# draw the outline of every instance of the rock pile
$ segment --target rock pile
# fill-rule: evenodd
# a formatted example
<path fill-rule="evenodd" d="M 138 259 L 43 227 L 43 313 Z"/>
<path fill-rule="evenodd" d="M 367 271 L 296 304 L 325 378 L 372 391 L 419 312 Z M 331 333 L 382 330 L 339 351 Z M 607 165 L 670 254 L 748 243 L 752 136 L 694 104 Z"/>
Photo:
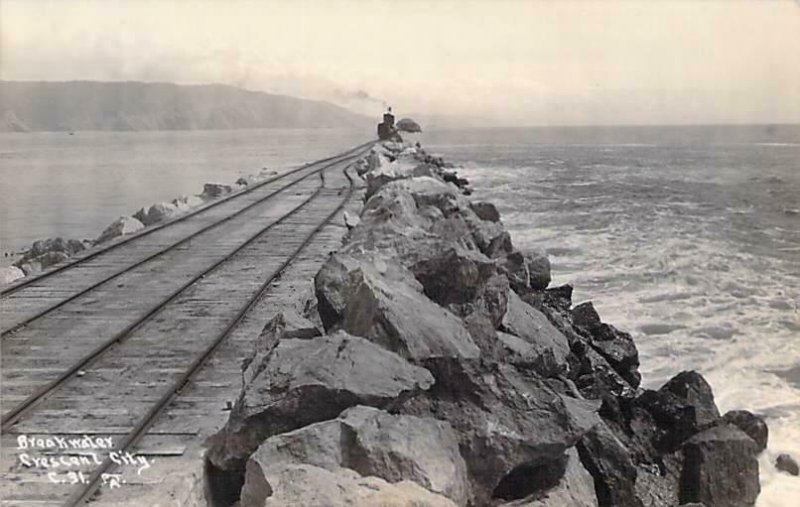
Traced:
<path fill-rule="evenodd" d="M 639 389 L 638 354 L 630 335 L 602 321 L 591 303 L 572 306 L 570 286 L 548 288 L 551 268 L 544 253 L 515 250 L 493 204 L 467 201 L 468 185 L 420 148 L 387 141 L 356 166 L 365 183 L 365 201 L 360 220 L 352 220 L 342 248 L 330 256 L 314 278 L 315 300 L 304 317 L 278 314 L 257 339 L 253 356 L 245 362 L 242 391 L 226 426 L 208 442 L 209 480 L 220 504 L 239 502 L 242 507 L 279 505 L 434 506 L 660 506 L 688 504 L 752 506 L 759 491 L 757 454 L 766 447 L 767 431 L 763 421 L 746 410 L 720 416 L 708 383 L 696 372 L 681 372 L 657 391 Z"/>

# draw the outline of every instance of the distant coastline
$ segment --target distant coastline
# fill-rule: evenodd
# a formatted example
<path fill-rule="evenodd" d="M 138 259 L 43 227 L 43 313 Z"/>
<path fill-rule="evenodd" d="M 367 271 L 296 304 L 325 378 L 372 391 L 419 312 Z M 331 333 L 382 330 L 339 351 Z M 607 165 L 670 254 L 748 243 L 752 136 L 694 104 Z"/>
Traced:
<path fill-rule="evenodd" d="M 368 118 L 331 103 L 245 90 L 227 85 L 181 85 L 166 83 L 75 81 L 63 82 L 0 81 L 0 132 L 142 131 L 259 129 L 264 128 L 359 128 L 368 126 L 373 122 Z"/>

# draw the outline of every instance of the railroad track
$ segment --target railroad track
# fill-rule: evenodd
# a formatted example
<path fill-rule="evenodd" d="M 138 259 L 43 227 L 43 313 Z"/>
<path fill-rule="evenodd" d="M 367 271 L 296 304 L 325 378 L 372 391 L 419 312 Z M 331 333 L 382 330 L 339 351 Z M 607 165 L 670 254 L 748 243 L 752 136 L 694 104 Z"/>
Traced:
<path fill-rule="evenodd" d="M 354 186 L 345 170 L 373 143 L 367 143 L 336 157 L 311 164 L 149 232 L 116 243 L 4 293 L 4 302 L 24 299 L 29 292 L 38 305 L 11 325 L 2 343 L 3 409 L 2 419 L 4 488 L 3 505 L 82 505 L 114 475 L 110 471 L 118 465 L 106 451 L 103 458 L 68 468 L 76 475 L 47 475 L 38 461 L 27 471 L 19 456 L 19 436 L 27 435 L 115 434 L 114 453 L 130 452 L 215 352 L 237 329 L 280 277 L 351 198 Z M 39 292 L 73 272 L 84 270 L 78 287 L 71 286 L 43 305 Z M 126 252 L 128 265 L 103 257 Z M 180 234 L 163 237 L 170 227 L 180 227 Z M 42 452 L 60 456 L 65 452 L 52 449 Z M 52 482 L 59 477 L 67 484 Z"/>

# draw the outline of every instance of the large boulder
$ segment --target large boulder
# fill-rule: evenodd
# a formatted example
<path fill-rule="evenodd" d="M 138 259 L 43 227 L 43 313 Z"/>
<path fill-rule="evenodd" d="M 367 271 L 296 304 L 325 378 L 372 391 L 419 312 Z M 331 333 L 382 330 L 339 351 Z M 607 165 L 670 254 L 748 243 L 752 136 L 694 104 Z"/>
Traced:
<path fill-rule="evenodd" d="M 716 406 L 711 388 L 699 373 L 692 371 L 684 371 L 672 378 L 657 391 L 647 390 L 636 399 L 636 404 L 651 414 L 658 427 L 659 433 L 655 440 L 656 448 L 669 452 L 675 449 L 684 441 L 702 429 L 714 423 L 720 416 Z"/>
<path fill-rule="evenodd" d="M 753 506 L 760 491 L 759 478 L 759 466 L 756 458 L 757 448 L 755 442 L 746 434 L 733 425 L 723 425 L 713 427 L 695 435 L 684 444 L 682 449 L 684 461 L 680 481 L 680 503 L 696 502 L 709 506 L 747 507 Z"/>
<path fill-rule="evenodd" d="M 47 253 L 56 252 L 62 253 L 67 256 L 71 256 L 85 249 L 85 245 L 81 241 L 73 239 L 66 240 L 59 237 L 35 241 L 31 246 L 24 254 L 18 262 L 23 263 L 31 259 L 38 258 Z"/>
<path fill-rule="evenodd" d="M 132 216 L 147 226 L 174 217 L 179 213 L 179 209 L 176 205 L 171 203 L 162 202 L 154 204 L 147 208 L 142 208 Z"/>
<path fill-rule="evenodd" d="M 551 268 L 549 260 L 546 254 L 540 251 L 531 251 L 523 252 L 513 251 L 502 259 L 502 266 L 508 277 L 512 288 L 520 294 L 525 294 L 531 290 L 541 291 L 547 288 L 551 280 Z"/>
<path fill-rule="evenodd" d="M 751 437 L 756 444 L 758 453 L 762 451 L 767 447 L 769 433 L 768 428 L 764 420 L 760 417 L 746 410 L 734 410 L 728 412 L 722 417 L 722 421 L 734 425 Z"/>
<path fill-rule="evenodd" d="M 385 263 L 383 272 L 365 262 L 351 264 L 352 269 L 348 269 L 347 260 L 342 261 L 343 257 L 332 256 L 315 279 L 316 292 L 320 313 L 327 329 L 339 327 L 352 334 L 364 337 L 407 358 L 416 360 L 433 357 L 478 357 L 480 351 L 461 321 L 458 317 L 434 303 L 423 294 L 417 282 L 407 283 L 408 277 L 400 267 L 394 266 L 394 276 L 390 271 L 389 265 Z"/>
<path fill-rule="evenodd" d="M 224 470 L 242 469 L 246 459 L 266 438 L 316 422 L 336 417 L 345 409 L 359 404 L 382 407 L 405 396 L 411 396 L 431 386 L 433 379 L 430 373 L 424 369 L 410 364 L 401 357 L 366 340 L 343 332 L 309 339 L 279 339 L 273 347 L 265 347 L 265 352 L 245 366 L 251 373 L 225 427 L 222 431 L 210 439 L 208 458 L 217 467 Z"/>
<path fill-rule="evenodd" d="M 120 236 L 131 234 L 136 232 L 144 228 L 144 224 L 135 218 L 126 216 L 127 217 L 120 217 L 109 225 L 100 235 L 95 241 L 95 244 L 100 244 L 111 240 Z"/>
<path fill-rule="evenodd" d="M 800 475 L 800 467 L 796 461 L 788 454 L 782 453 L 776 458 L 775 465 L 776 469 L 780 471 L 785 472 L 790 475 L 796 476 Z"/>
<path fill-rule="evenodd" d="M 22 278 L 26 276 L 23 270 L 15 266 L 10 266 L 6 267 L 0 268 L 0 285 L 4 285 L 12 283 L 17 280 Z"/>
<path fill-rule="evenodd" d="M 289 506 L 316 507 L 457 507 L 451 500 L 426 490 L 412 481 L 404 481 L 393 484 L 376 477 L 364 477 L 356 472 L 346 468 L 340 468 L 334 471 L 310 465 L 291 465 L 262 468 L 255 464 L 247 464 L 246 481 L 250 486 L 243 494 L 240 501 L 241 507 L 285 507 Z"/>
<path fill-rule="evenodd" d="M 459 453 L 457 436 L 448 423 L 434 419 L 392 414 L 370 407 L 358 406 L 345 411 L 336 419 L 313 424 L 291 432 L 274 436 L 266 440 L 249 459 L 248 469 L 257 465 L 261 470 L 280 464 L 308 464 L 334 471 L 340 468 L 349 468 L 364 476 L 375 476 L 392 483 L 412 481 L 433 492 L 449 498 L 459 505 L 465 505 L 468 499 L 466 467 Z M 256 497 L 256 491 L 248 491 L 250 485 L 245 481 L 242 497 Z"/>
<path fill-rule="evenodd" d="M 217 183 L 205 183 L 202 192 L 199 196 L 203 201 L 209 200 L 216 199 L 220 197 L 233 191 L 233 187 L 229 185 Z"/>
<path fill-rule="evenodd" d="M 546 374 L 559 372 L 567 368 L 567 357 L 570 352 L 569 344 L 566 337 L 551 324 L 545 315 L 526 303 L 515 292 L 511 291 L 508 294 L 507 310 L 501 321 L 501 330 L 524 340 L 531 345 L 539 358 L 540 372 Z"/>
<path fill-rule="evenodd" d="M 594 479 L 595 489 L 600 507 L 642 507 L 642 503 L 637 495 L 636 488 L 637 470 L 629 451 L 625 446 L 605 424 L 599 424 L 586 434 L 581 440 L 578 446 L 581 461 Z"/>
<path fill-rule="evenodd" d="M 575 444 L 590 428 L 599 423 L 595 404 L 557 394 L 544 382 L 535 375 L 522 373 L 508 365 L 461 359 L 441 358 L 424 361 L 426 368 L 434 374 L 436 382 L 430 391 L 407 401 L 399 411 L 425 417 L 431 416 L 448 421 L 459 435 L 461 453 L 467 464 L 475 505 L 486 505 L 492 497 L 509 500 L 524 498 L 536 492 L 536 487 L 550 487 L 554 484 L 520 483 L 519 478 L 538 471 L 553 475 L 556 482 L 563 474 L 564 452 Z"/>
<path fill-rule="evenodd" d="M 190 210 L 203 204 L 204 203 L 203 199 L 198 196 L 193 195 L 191 196 L 182 196 L 172 200 L 171 204 L 176 208 L 176 210 L 181 213 L 186 212 Z"/>

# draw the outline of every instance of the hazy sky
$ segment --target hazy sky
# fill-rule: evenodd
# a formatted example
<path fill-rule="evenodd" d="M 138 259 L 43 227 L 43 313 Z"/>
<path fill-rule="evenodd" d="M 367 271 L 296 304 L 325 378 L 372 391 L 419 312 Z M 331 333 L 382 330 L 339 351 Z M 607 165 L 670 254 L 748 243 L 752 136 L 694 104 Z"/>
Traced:
<path fill-rule="evenodd" d="M 335 101 L 376 115 L 386 100 L 401 112 L 486 118 L 498 124 L 716 123 L 723 122 L 800 122 L 800 0 L 490 1 L 438 0 L 418 1 L 165 1 L 127 0 L 77 1 L 0 0 L 0 76 L 12 80 L 131 80 L 234 84 L 250 89 Z"/>

